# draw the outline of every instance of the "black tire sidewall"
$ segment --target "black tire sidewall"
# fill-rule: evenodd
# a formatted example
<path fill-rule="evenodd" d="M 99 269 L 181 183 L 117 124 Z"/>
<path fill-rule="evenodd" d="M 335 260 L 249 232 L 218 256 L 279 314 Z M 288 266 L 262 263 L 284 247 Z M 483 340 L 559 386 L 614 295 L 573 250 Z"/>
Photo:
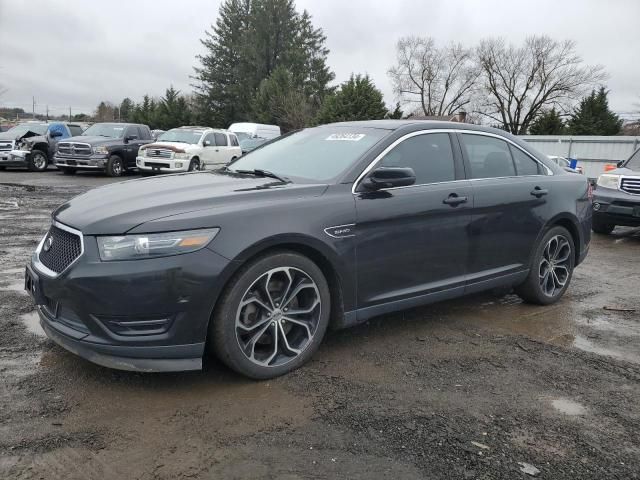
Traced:
<path fill-rule="evenodd" d="M 121 157 L 117 155 L 111 155 L 108 160 L 106 170 L 107 175 L 111 177 L 117 177 L 122 176 L 125 172 L 125 168 L 124 163 Z M 122 169 L 119 173 L 114 172 L 113 168 L 114 164 L 119 161 Z"/>
<path fill-rule="evenodd" d="M 28 169 L 32 171 L 42 172 L 46 170 L 48 166 L 48 159 L 45 153 L 39 150 L 33 150 L 29 156 L 28 165 Z M 44 168 L 38 168 L 35 163 L 34 157 L 39 155 L 44 157 Z"/>
<path fill-rule="evenodd" d="M 308 258 L 294 252 L 275 252 L 255 259 L 243 267 L 234 276 L 223 293 L 214 314 L 210 327 L 209 338 L 210 344 L 218 358 L 232 369 L 244 375 L 254 379 L 269 379 L 285 374 L 298 368 L 308 361 L 318 348 L 324 336 L 328 326 L 331 313 L 331 303 L 330 293 L 327 281 L 319 267 Z M 241 350 L 236 338 L 235 321 L 238 306 L 244 295 L 253 282 L 268 270 L 283 266 L 296 267 L 303 271 L 312 278 L 318 288 L 322 304 L 321 315 L 317 329 L 311 342 L 300 355 L 286 364 L 275 367 L 263 367 L 255 364 L 248 359 Z"/>
<path fill-rule="evenodd" d="M 592 229 L 595 233 L 604 234 L 610 234 L 614 230 L 615 226 L 613 223 L 609 222 L 604 219 L 600 217 L 600 214 L 593 214 L 592 221 Z"/>
<path fill-rule="evenodd" d="M 200 169 L 199 160 L 195 158 L 193 159 L 191 159 L 188 167 L 188 171 L 197 171 Z M 193 165 L 193 169 L 192 167 Z"/>
<path fill-rule="evenodd" d="M 516 288 L 516 292 L 524 299 L 529 302 L 544 305 L 555 303 L 564 295 L 570 284 L 575 266 L 575 246 L 573 238 L 569 231 L 565 228 L 561 226 L 554 226 L 546 232 L 538 244 L 531 262 L 530 271 L 526 281 Z M 540 283 L 539 276 L 539 266 L 543 251 L 550 239 L 558 235 L 562 235 L 568 240 L 571 249 L 569 274 L 565 284 L 559 293 L 551 297 L 543 293 Z"/>

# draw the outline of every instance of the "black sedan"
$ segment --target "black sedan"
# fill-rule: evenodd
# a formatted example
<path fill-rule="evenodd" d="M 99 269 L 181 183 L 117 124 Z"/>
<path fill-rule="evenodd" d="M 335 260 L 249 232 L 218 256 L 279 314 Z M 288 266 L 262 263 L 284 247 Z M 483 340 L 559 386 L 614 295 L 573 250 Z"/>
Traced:
<path fill-rule="evenodd" d="M 592 209 L 587 179 L 566 172 L 528 145 L 503 131 L 463 124 L 406 120 L 341 123 L 306 129 L 259 148 L 219 171 L 189 173 L 129 181 L 94 189 L 57 208 L 52 224 L 26 268 L 26 288 L 33 294 L 45 333 L 61 346 L 93 362 L 113 368 L 148 371 L 201 369 L 204 351 L 212 351 L 231 368 L 253 378 L 264 379 L 284 374 L 304 364 L 316 351 L 328 327 L 339 328 L 357 324 L 378 315 L 497 287 L 512 286 L 526 301 L 547 305 L 557 301 L 568 288 L 574 268 L 585 258 L 589 247 Z"/>

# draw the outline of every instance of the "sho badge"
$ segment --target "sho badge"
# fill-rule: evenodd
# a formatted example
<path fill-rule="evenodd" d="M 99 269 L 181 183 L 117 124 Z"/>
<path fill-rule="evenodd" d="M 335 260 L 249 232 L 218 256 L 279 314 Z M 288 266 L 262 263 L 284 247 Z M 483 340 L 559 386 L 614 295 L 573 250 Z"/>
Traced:
<path fill-rule="evenodd" d="M 325 228 L 324 231 L 326 234 L 333 238 L 344 238 L 351 237 L 355 236 L 355 224 L 344 224 L 346 225 L 341 225 L 330 227 Z"/>

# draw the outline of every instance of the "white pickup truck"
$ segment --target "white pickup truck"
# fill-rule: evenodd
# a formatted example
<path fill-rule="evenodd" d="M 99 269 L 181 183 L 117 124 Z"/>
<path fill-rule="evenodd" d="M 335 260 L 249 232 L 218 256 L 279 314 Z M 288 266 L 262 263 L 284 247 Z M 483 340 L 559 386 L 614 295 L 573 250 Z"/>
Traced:
<path fill-rule="evenodd" d="M 169 130 L 160 135 L 154 143 L 143 145 L 139 150 L 136 160 L 136 167 L 143 173 L 171 173 L 220 168 L 242 155 L 238 140 L 235 134 L 225 130 L 194 126 L 186 126 Z"/>

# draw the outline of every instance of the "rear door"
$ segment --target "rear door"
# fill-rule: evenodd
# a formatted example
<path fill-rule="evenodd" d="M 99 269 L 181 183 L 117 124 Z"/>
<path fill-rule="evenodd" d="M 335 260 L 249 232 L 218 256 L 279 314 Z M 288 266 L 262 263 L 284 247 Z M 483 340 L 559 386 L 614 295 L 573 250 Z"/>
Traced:
<path fill-rule="evenodd" d="M 214 134 L 216 145 L 216 163 L 223 164 L 227 164 L 231 159 L 231 155 L 228 137 L 225 133 L 216 132 Z"/>
<path fill-rule="evenodd" d="M 551 194 L 551 184 L 546 168 L 517 146 L 496 135 L 469 132 L 458 134 L 465 162 L 465 169 L 473 187 L 474 202 L 470 232 L 470 241 L 467 291 L 480 290 L 483 282 L 519 272 L 529 268 L 529 259 L 537 238 L 548 216 L 548 199 Z"/>
<path fill-rule="evenodd" d="M 424 131 L 407 135 L 384 153 L 372 170 L 378 167 L 412 167 L 416 175 L 416 183 L 411 186 L 385 189 L 373 192 L 355 190 L 357 224 L 356 228 L 358 304 L 359 308 L 375 307 L 380 304 L 413 299 L 419 296 L 434 294 L 443 294 L 445 290 L 452 296 L 463 292 L 469 243 L 468 236 L 473 200 L 470 182 L 464 179 L 464 172 L 459 152 L 449 133 Z"/>

